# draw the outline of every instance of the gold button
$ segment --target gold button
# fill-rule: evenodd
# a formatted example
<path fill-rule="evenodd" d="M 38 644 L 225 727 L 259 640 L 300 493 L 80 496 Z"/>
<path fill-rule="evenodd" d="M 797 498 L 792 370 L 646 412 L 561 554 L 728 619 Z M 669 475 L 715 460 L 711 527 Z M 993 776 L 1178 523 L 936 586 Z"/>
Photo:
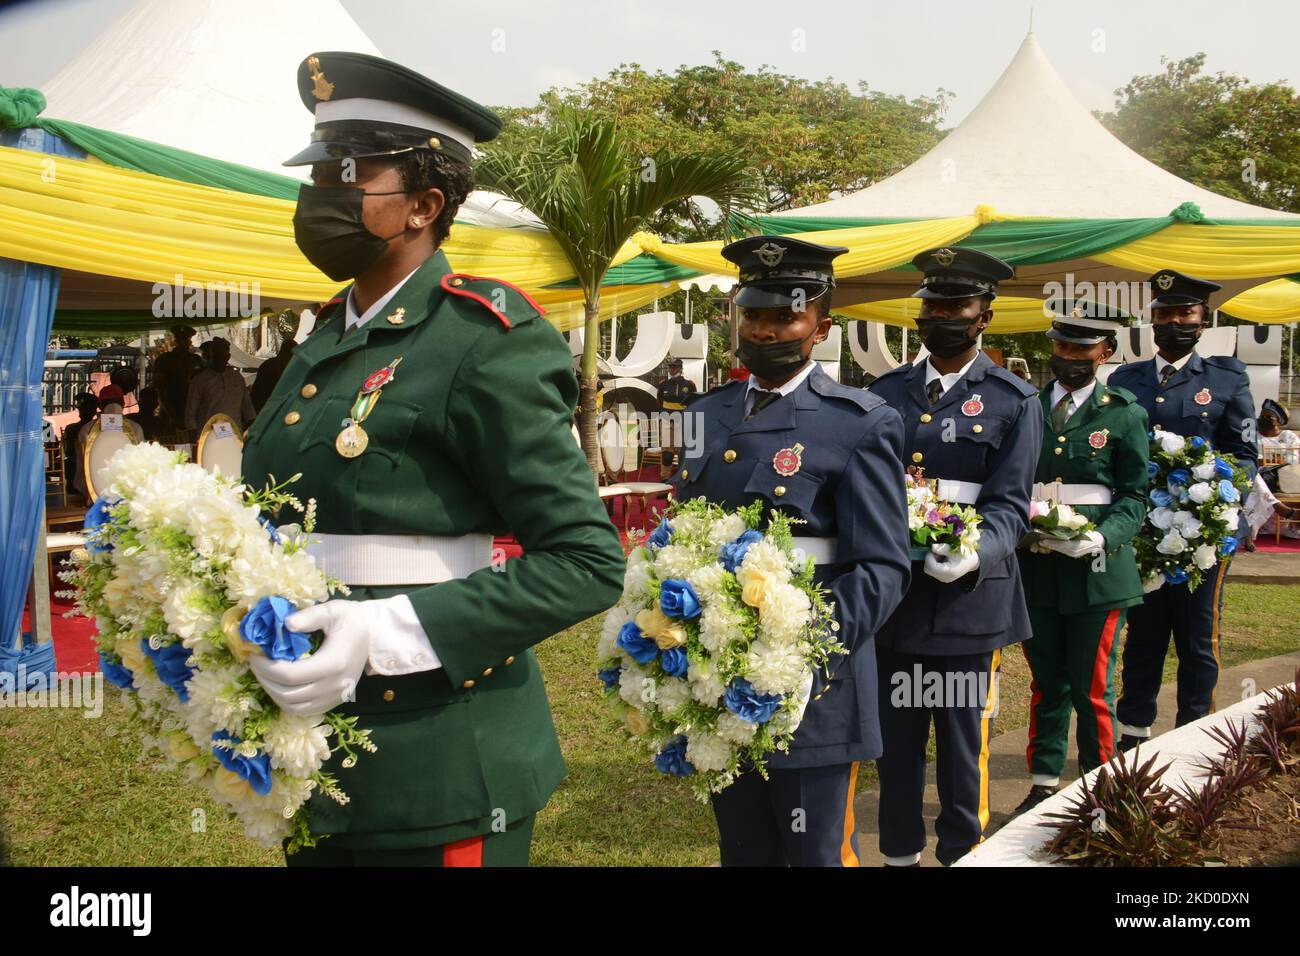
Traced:
<path fill-rule="evenodd" d="M 476 682 L 471 679 L 463 682 L 462 687 L 468 689 L 473 688 Z"/>
<path fill-rule="evenodd" d="M 779 497 L 784 496 L 787 489 L 783 486 L 779 485 L 774 488 L 773 492 L 774 496 Z"/>
<path fill-rule="evenodd" d="M 384 691 L 383 696 L 384 701 L 389 702 L 393 701 L 395 698 L 395 692 L 390 689 Z"/>
<path fill-rule="evenodd" d="M 977 424 L 973 426 L 972 431 L 975 433 L 981 433 L 983 430 L 982 425 Z"/>
<path fill-rule="evenodd" d="M 318 390 L 314 384 L 308 383 L 301 388 L 300 393 L 301 397 L 305 399 L 311 399 L 317 394 Z"/>
<path fill-rule="evenodd" d="M 1067 441 L 1066 436 L 1062 435 L 1060 435 L 1057 439 L 1059 443 L 1063 443 Z"/>
<path fill-rule="evenodd" d="M 488 667 L 483 671 L 481 676 L 485 678 L 490 676 L 493 672 L 493 667 Z"/>
<path fill-rule="evenodd" d="M 455 277 L 450 280 L 450 285 L 457 287 L 464 285 L 464 280 L 460 277 Z"/>
<path fill-rule="evenodd" d="M 1063 448 L 1059 446 L 1054 449 L 1055 455 L 1059 455 L 1063 454 Z"/>
<path fill-rule="evenodd" d="M 689 477 L 689 471 L 684 469 L 683 468 L 682 475 L 683 480 L 688 479 Z"/>
<path fill-rule="evenodd" d="M 1110 395 L 1104 395 L 1098 400 L 1103 404 L 1108 404 L 1110 400 Z"/>
<path fill-rule="evenodd" d="M 428 144 L 432 149 L 436 150 L 441 147 L 441 140 L 436 136 L 430 136 L 428 140 Z"/>
<path fill-rule="evenodd" d="M 1162 396 L 1160 396 L 1156 398 L 1156 402 L 1159 403 L 1164 403 L 1166 399 Z"/>
<path fill-rule="evenodd" d="M 297 423 L 301 417 L 299 412 L 295 410 L 290 412 L 285 415 L 284 420 L 285 425 L 291 426 Z"/>
<path fill-rule="evenodd" d="M 919 463 L 923 461 L 924 455 L 918 451 L 913 453 L 912 458 L 913 463 Z"/>
<path fill-rule="evenodd" d="M 815 700 L 819 700 L 822 698 L 822 694 L 818 693 L 813 699 Z"/>
<path fill-rule="evenodd" d="M 921 423 L 928 423 L 932 421 L 932 415 L 928 413 L 923 413 L 919 419 Z"/>
<path fill-rule="evenodd" d="M 1058 483 L 1063 483 L 1063 478 L 1064 477 L 1058 476 L 1053 480 Z"/>
<path fill-rule="evenodd" d="M 1201 413 L 1201 417 L 1204 418 L 1208 417 L 1208 412 L 1204 411 Z"/>
<path fill-rule="evenodd" d="M 723 457 L 725 462 L 730 463 L 735 461 L 737 454 L 735 450 L 727 449 L 724 453 Z"/>
<path fill-rule="evenodd" d="M 515 661 L 515 657 L 511 656 L 504 661 L 505 665 L 511 665 Z"/>

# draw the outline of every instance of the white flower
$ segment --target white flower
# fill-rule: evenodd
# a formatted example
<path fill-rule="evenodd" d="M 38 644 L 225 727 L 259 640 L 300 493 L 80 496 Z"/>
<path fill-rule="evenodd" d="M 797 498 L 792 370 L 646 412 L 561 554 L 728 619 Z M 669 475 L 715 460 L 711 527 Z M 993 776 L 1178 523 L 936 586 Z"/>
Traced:
<path fill-rule="evenodd" d="M 625 600 L 644 604 L 653 566 L 644 556 L 642 549 L 637 549 L 628 557 L 625 575 L 623 595 Z"/>
<path fill-rule="evenodd" d="M 1193 512 L 1187 511 L 1180 511 L 1175 514 L 1173 524 L 1174 529 L 1186 539 L 1193 539 L 1200 536 L 1203 524 L 1198 520 Z"/>
<path fill-rule="evenodd" d="M 747 572 L 758 572 L 776 581 L 785 582 L 791 579 L 791 559 L 778 547 L 768 539 L 765 538 L 749 546 L 741 566 L 737 571 L 737 579 L 743 588 Z"/>
<path fill-rule="evenodd" d="M 752 722 L 744 720 L 727 710 L 719 715 L 717 723 L 717 735 L 728 743 L 738 746 L 742 746 L 751 742 L 757 732 L 758 725 Z"/>
<path fill-rule="evenodd" d="M 710 526 L 708 536 L 708 544 L 715 552 L 725 544 L 736 539 L 748 529 L 744 520 L 737 514 L 732 513 L 723 518 L 713 521 Z"/>
<path fill-rule="evenodd" d="M 658 550 L 654 563 L 654 572 L 661 581 L 672 578 L 685 579 L 695 570 L 709 561 L 705 556 L 683 545 L 669 544 Z"/>
<path fill-rule="evenodd" d="M 723 695 L 725 689 L 715 668 L 711 661 L 702 661 L 698 663 L 693 663 L 688 672 L 688 681 L 692 695 L 698 703 L 708 707 L 716 707 Z"/>
<path fill-rule="evenodd" d="M 1195 466 L 1191 470 L 1191 474 L 1197 481 L 1205 482 L 1215 477 L 1216 471 L 1215 464 L 1212 460 Z"/>
<path fill-rule="evenodd" d="M 752 646 L 748 657 L 747 678 L 760 694 L 787 694 L 797 689 L 803 681 L 806 671 L 803 649 L 796 644 L 770 644 L 758 639 Z"/>
<path fill-rule="evenodd" d="M 1058 523 L 1060 526 L 1070 530 L 1078 530 L 1088 523 L 1088 519 L 1083 515 L 1075 511 L 1067 505 L 1057 505 L 1058 517 Z"/>
<path fill-rule="evenodd" d="M 604 619 L 597 649 L 597 659 L 603 661 L 618 655 L 620 649 L 616 643 L 619 632 L 624 625 L 635 616 L 635 612 L 624 603 L 619 603 L 608 611 Z"/>
<path fill-rule="evenodd" d="M 1187 544 L 1184 538 L 1175 530 L 1170 530 L 1157 545 L 1157 550 L 1162 553 L 1172 555 L 1183 553 L 1187 548 Z"/>
<path fill-rule="evenodd" d="M 1149 514 L 1148 519 L 1153 526 L 1159 530 L 1165 531 L 1172 527 L 1175 515 L 1174 511 L 1166 507 L 1159 507 L 1152 510 Z"/>
<path fill-rule="evenodd" d="M 696 733 L 688 736 L 686 759 L 693 765 L 697 772 L 722 771 L 728 767 L 732 754 L 732 745 L 719 736 L 705 733 Z"/>
<path fill-rule="evenodd" d="M 1195 548 L 1193 555 L 1193 560 L 1197 567 L 1202 570 L 1207 570 L 1213 567 L 1218 560 L 1216 548 L 1212 545 L 1207 544 L 1203 544 Z"/>
<path fill-rule="evenodd" d="M 1190 486 L 1187 491 L 1189 498 L 1197 504 L 1202 504 L 1211 499 L 1214 495 L 1214 491 L 1210 484 L 1202 481 Z"/>
<path fill-rule="evenodd" d="M 639 710 L 644 710 L 649 702 L 642 698 L 647 695 L 648 688 L 655 683 L 649 672 L 636 664 L 625 662 L 620 675 L 619 688 L 619 696 L 631 706 Z"/>
<path fill-rule="evenodd" d="M 769 589 L 767 602 L 761 609 L 759 627 L 761 635 L 773 642 L 787 644 L 794 642 L 803 631 L 809 620 L 811 609 L 811 602 L 805 591 L 791 584 L 783 584 Z"/>
<path fill-rule="evenodd" d="M 1220 506 L 1216 511 L 1216 516 L 1227 525 L 1229 532 L 1234 534 L 1240 521 L 1240 507 Z"/>
<path fill-rule="evenodd" d="M 741 636 L 740 628 L 742 619 L 731 604 L 723 602 L 704 606 L 700 619 L 699 639 L 706 650 L 711 654 L 716 654 L 723 647 Z"/>
<path fill-rule="evenodd" d="M 1172 432 L 1162 431 L 1157 433 L 1158 440 L 1163 451 L 1171 455 L 1180 453 L 1184 450 L 1186 443 L 1185 439 L 1181 436 Z"/>
<path fill-rule="evenodd" d="M 271 766 L 299 778 L 306 778 L 319 769 L 328 758 L 330 752 L 327 740 L 328 725 L 320 723 L 318 717 L 294 715 L 282 712 L 279 718 L 266 729 L 263 735 L 263 744 L 271 760 Z"/>
<path fill-rule="evenodd" d="M 148 480 L 162 471 L 175 467 L 178 454 L 156 443 L 142 443 L 121 449 L 111 457 L 106 468 L 106 486 L 110 495 L 117 497 L 130 497 Z"/>
<path fill-rule="evenodd" d="M 693 571 L 687 579 L 699 598 L 702 606 L 706 606 L 725 600 L 724 587 L 724 580 L 727 573 L 720 563 L 715 562 L 700 567 Z"/>
<path fill-rule="evenodd" d="M 162 610 L 170 632 L 180 638 L 186 648 L 193 649 L 206 633 L 219 625 L 220 619 L 216 614 L 206 609 L 203 605 L 214 597 L 208 589 L 195 581 L 183 581 L 172 587 L 162 603 Z"/>
<path fill-rule="evenodd" d="M 686 680 L 672 678 L 659 682 L 656 687 L 655 703 L 661 713 L 671 716 L 692 699 L 691 688 Z"/>
<path fill-rule="evenodd" d="M 235 736 L 242 736 L 244 720 L 252 710 L 255 702 L 252 695 L 241 690 L 239 681 L 246 671 L 240 664 L 197 670 L 187 685 L 190 702 L 186 710 L 189 732 L 196 741 L 208 741 L 214 731 L 225 730 Z"/>

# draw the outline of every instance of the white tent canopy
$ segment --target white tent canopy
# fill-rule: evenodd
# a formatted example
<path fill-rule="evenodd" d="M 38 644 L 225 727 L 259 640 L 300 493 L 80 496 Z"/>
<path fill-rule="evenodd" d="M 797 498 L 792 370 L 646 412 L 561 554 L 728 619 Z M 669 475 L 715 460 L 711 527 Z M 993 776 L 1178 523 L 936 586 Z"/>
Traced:
<path fill-rule="evenodd" d="M 299 63 L 312 52 L 338 50 L 383 55 L 336 0 L 138 0 L 41 89 L 48 101 L 44 116 L 72 121 L 285 176 L 302 177 L 303 171 L 280 165 L 306 145 L 313 121 L 297 94 L 295 79 Z M 458 214 L 458 221 L 500 228 L 540 225 L 526 210 L 494 193 L 475 192 Z M 434 77 L 472 96 L 470 78 Z"/>
<path fill-rule="evenodd" d="M 932 150 L 900 172 L 861 191 L 815 205 L 773 214 L 780 216 L 942 218 L 971 215 L 978 204 L 988 205 L 1001 215 L 1060 218 L 1151 218 L 1165 216 L 1184 202 L 1195 202 L 1207 218 L 1261 218 L 1294 219 L 1298 216 L 1226 198 L 1181 179 L 1142 157 L 1115 137 L 1072 95 L 1030 32 L 1000 78 L 972 112 Z"/>

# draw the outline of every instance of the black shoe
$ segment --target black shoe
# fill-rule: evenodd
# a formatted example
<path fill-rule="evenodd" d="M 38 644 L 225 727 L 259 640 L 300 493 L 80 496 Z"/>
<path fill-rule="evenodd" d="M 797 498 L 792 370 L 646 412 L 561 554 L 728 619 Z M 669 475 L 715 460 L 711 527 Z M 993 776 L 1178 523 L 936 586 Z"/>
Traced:
<path fill-rule="evenodd" d="M 1117 747 L 1117 751 L 1125 752 L 1129 751 L 1148 739 L 1132 735 L 1124 734 L 1121 737 Z"/>
<path fill-rule="evenodd" d="M 1033 785 L 1028 795 L 1011 814 L 1009 819 L 1013 819 L 1028 811 L 1053 795 L 1058 791 L 1058 787 L 1045 785 Z"/>

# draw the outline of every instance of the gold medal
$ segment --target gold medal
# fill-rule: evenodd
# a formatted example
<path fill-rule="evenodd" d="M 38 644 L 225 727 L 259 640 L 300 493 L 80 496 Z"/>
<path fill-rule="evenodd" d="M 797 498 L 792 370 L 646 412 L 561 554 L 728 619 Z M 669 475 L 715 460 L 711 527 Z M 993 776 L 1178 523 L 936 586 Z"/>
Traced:
<path fill-rule="evenodd" d="M 369 437 L 360 424 L 354 422 L 343 429 L 336 438 L 336 450 L 342 457 L 350 459 L 360 456 L 365 450 L 368 445 Z"/>

